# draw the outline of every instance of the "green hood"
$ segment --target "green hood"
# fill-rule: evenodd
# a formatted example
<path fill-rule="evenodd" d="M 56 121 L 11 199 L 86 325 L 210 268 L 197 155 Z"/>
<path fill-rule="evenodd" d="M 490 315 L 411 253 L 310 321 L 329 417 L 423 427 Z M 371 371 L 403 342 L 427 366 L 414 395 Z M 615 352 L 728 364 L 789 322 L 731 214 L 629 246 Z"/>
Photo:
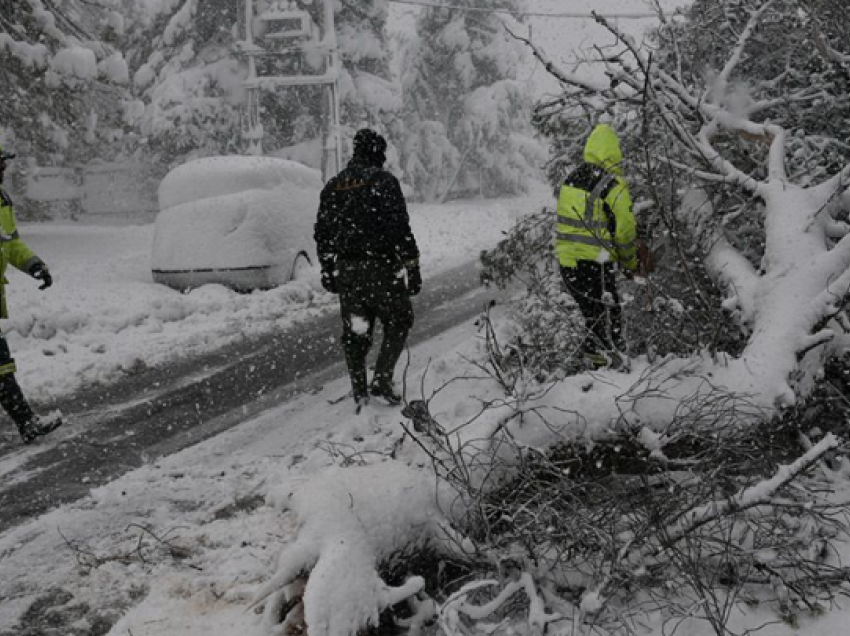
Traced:
<path fill-rule="evenodd" d="M 621 174 L 622 153 L 617 135 L 609 125 L 601 124 L 596 127 L 589 137 L 584 150 L 584 160 L 588 163 L 601 166 L 607 170 L 616 174 Z"/>

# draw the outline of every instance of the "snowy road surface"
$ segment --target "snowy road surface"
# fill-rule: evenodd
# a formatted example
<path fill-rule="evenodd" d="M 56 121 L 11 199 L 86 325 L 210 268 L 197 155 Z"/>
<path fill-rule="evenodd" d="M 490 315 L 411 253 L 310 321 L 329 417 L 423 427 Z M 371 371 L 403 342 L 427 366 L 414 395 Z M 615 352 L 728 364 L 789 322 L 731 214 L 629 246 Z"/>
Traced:
<path fill-rule="evenodd" d="M 337 312 L 332 310 L 317 319 L 301 323 L 284 332 L 233 344 L 219 351 L 169 366 L 149 369 L 98 392 L 64 400 L 58 405 L 69 418 L 69 426 L 34 447 L 22 448 L 10 436 L 0 450 L 0 507 L 3 511 L 0 532 L 42 514 L 60 504 L 80 499 L 99 486 L 157 457 L 170 454 L 208 438 L 301 393 L 317 392 L 328 379 L 346 374 L 337 338 L 340 328 Z M 421 298 L 415 299 L 417 322 L 411 335 L 411 345 L 478 315 L 485 304 L 499 296 L 498 291 L 479 288 L 476 263 L 470 263 L 429 280 Z"/>

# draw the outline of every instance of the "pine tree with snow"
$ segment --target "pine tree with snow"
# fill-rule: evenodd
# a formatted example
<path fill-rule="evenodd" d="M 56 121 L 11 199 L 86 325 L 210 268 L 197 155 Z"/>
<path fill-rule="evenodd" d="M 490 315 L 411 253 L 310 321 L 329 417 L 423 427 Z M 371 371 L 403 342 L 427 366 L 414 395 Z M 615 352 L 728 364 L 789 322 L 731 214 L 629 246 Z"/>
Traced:
<path fill-rule="evenodd" d="M 127 46 L 134 71 L 134 85 L 138 98 L 129 112 L 150 148 L 173 162 L 191 155 L 224 154 L 242 150 L 241 115 L 247 101 L 243 83 L 247 75 L 247 65 L 233 54 L 238 44 L 234 36 L 245 4 L 228 0 L 169 0 L 153 7 L 125 1 L 125 8 L 133 25 Z M 391 78 L 389 48 L 386 27 L 388 4 L 382 0 L 335 5 L 335 21 L 341 64 L 340 93 L 344 133 L 351 135 L 360 125 L 368 125 L 388 132 L 400 104 L 400 90 Z M 283 86 L 274 88 L 270 84 L 260 93 L 265 152 L 273 152 L 290 145 L 317 142 L 328 128 L 328 92 L 325 86 Z M 256 42 L 274 54 L 258 60 L 260 77 L 322 74 L 324 67 L 323 55 L 281 52 L 290 45 L 266 41 L 258 32 Z M 320 2 L 297 2 L 292 6 L 309 14 L 317 30 L 324 33 L 324 3 Z M 257 17 L 273 5 L 261 2 L 254 6 Z"/>
<path fill-rule="evenodd" d="M 353 129 L 365 125 L 380 129 L 388 130 L 401 107 L 401 91 L 394 79 L 390 68 L 391 50 L 387 31 L 388 3 L 384 0 L 365 0 L 357 3 L 342 3 L 336 14 L 338 43 L 342 62 L 341 92 L 343 124 Z"/>
<path fill-rule="evenodd" d="M 0 141 L 45 166 L 53 162 L 84 161 L 100 154 L 100 144 L 114 135 L 120 124 L 115 115 L 120 109 L 120 86 L 127 82 L 127 68 L 122 55 L 106 42 L 121 30 L 121 16 L 112 10 L 112 1 L 86 2 L 71 0 L 59 4 L 29 0 L 25 2 L 5 2 L 0 13 L 0 84 L 4 89 L 0 107 Z"/>
<path fill-rule="evenodd" d="M 236 150 L 240 142 L 240 109 L 244 100 L 244 68 L 232 54 L 233 28 L 237 20 L 237 4 L 228 0 L 172 0 L 154 5 L 142 4 L 125 0 L 123 9 L 128 17 L 128 34 L 125 45 L 133 74 L 134 100 L 127 104 L 127 118 L 137 131 L 141 145 L 169 164 L 195 154 L 225 154 Z"/>
<path fill-rule="evenodd" d="M 523 50 L 505 27 L 510 15 L 496 10 L 517 11 L 515 0 L 498 0 L 483 11 L 469 0 L 456 3 L 459 8 L 426 8 L 417 16 L 415 34 L 404 43 L 402 60 L 405 122 L 404 168 L 418 195 L 425 200 L 438 200 L 453 192 L 473 191 L 489 197 L 523 191 L 528 180 L 535 171 L 534 163 L 539 159 L 534 143 L 530 141 L 530 104 L 526 88 L 517 78 Z"/>

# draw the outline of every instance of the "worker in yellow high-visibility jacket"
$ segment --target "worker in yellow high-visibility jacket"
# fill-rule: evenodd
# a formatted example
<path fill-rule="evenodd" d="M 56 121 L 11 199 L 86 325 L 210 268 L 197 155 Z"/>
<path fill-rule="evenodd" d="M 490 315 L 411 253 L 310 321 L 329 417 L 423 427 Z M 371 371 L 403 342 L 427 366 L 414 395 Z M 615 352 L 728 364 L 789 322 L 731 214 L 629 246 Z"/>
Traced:
<path fill-rule="evenodd" d="M 6 269 L 9 264 L 42 282 L 41 289 L 45 289 L 52 285 L 52 277 L 46 265 L 19 237 L 12 201 L 2 185 L 8 161 L 16 156 L 6 152 L 0 146 L 0 318 L 7 318 L 6 290 L 7 280 L 5 276 Z M 15 422 L 24 443 L 30 443 L 38 437 L 48 434 L 60 426 L 62 421 L 57 412 L 44 418 L 35 414 L 23 394 L 15 378 L 16 366 L 5 337 L 0 334 L 0 405 Z"/>
<path fill-rule="evenodd" d="M 622 154 L 618 137 L 610 126 L 602 124 L 595 127 L 588 139 L 584 151 L 584 162 L 569 175 L 560 189 L 558 197 L 556 251 L 564 283 L 584 316 L 588 330 L 585 353 L 596 366 L 603 366 L 620 359 L 617 352 L 622 349 L 622 315 L 615 279 L 615 267 L 619 266 L 629 278 L 638 268 L 636 249 L 636 224 L 628 185 L 621 175 Z"/>

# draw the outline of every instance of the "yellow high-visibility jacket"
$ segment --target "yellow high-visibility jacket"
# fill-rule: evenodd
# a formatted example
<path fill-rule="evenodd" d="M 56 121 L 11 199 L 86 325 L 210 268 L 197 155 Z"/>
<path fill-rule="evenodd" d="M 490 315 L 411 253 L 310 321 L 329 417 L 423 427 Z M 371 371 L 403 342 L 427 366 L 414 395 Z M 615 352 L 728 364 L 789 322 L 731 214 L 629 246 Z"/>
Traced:
<path fill-rule="evenodd" d="M 5 288 L 8 283 L 5 273 L 8 263 L 31 276 L 34 265 L 43 262 L 19 237 L 12 202 L 5 190 L 0 187 L 0 318 L 8 318 Z"/>
<path fill-rule="evenodd" d="M 559 193 L 557 215 L 556 253 L 561 266 L 574 268 L 578 261 L 617 262 L 625 269 L 633 271 L 637 269 L 636 240 L 636 223 L 632 207 L 632 201 L 627 184 L 621 176 L 622 153 L 616 133 L 608 125 L 599 125 L 592 132 L 586 144 L 584 154 L 585 163 L 568 176 Z"/>

